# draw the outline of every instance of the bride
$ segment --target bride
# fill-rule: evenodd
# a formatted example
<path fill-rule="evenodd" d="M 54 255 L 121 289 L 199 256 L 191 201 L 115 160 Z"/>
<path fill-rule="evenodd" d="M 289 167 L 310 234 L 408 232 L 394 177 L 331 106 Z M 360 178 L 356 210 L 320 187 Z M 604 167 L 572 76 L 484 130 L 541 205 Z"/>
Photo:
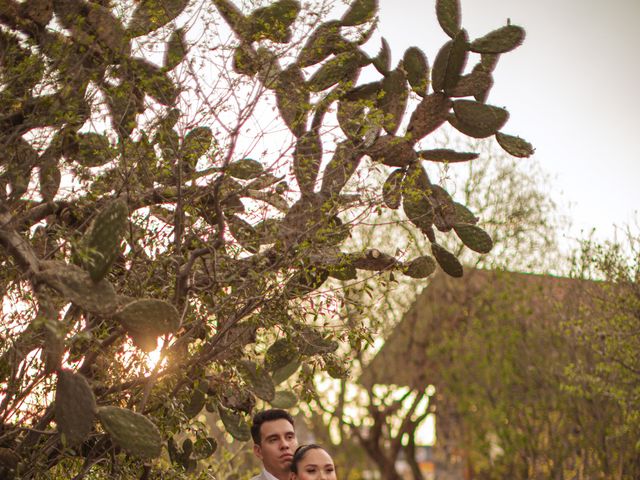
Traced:
<path fill-rule="evenodd" d="M 298 447 L 293 456 L 291 467 L 291 480 L 337 480 L 335 467 L 332 459 L 328 452 L 322 447 L 316 444 L 309 444 Z"/>

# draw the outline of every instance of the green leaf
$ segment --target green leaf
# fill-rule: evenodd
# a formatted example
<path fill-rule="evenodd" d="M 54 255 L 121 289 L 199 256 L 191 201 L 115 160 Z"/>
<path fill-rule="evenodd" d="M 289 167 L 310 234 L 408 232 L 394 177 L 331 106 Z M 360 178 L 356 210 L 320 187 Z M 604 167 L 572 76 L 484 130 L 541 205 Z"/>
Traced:
<path fill-rule="evenodd" d="M 274 372 L 285 367 L 298 359 L 299 355 L 294 343 L 289 340 L 283 338 L 275 341 L 266 351 L 264 360 L 265 366 L 269 371 Z"/>
<path fill-rule="evenodd" d="M 134 456 L 142 458 L 155 458 L 160 455 L 162 443 L 160 432 L 153 422 L 146 417 L 140 414 L 127 409 L 109 406 L 99 407 L 97 413 L 101 423 L 106 432 L 110 435 L 115 443 L 129 453 Z"/>
<path fill-rule="evenodd" d="M 521 45 L 525 37 L 525 32 L 523 28 L 515 25 L 507 25 L 471 42 L 470 47 L 471 51 L 483 54 L 499 54 L 508 52 Z"/>
<path fill-rule="evenodd" d="M 485 254 L 490 252 L 493 246 L 492 240 L 488 233 L 476 225 L 464 223 L 457 223 L 454 227 L 455 232 L 463 243 L 469 248 L 479 253 Z"/>
<path fill-rule="evenodd" d="M 59 371 L 55 399 L 55 419 L 59 430 L 64 436 L 64 441 L 69 445 L 74 446 L 79 444 L 87 438 L 92 429 L 97 409 L 94 395 L 86 379 L 83 375 L 65 369 Z"/>
<path fill-rule="evenodd" d="M 374 18 L 378 9 L 378 0 L 354 0 L 341 19 L 341 24 L 344 26 L 354 26 L 362 24 Z"/>
<path fill-rule="evenodd" d="M 451 38 L 455 37 L 461 28 L 461 10 L 459 0 L 437 0 L 436 5 L 436 12 L 438 21 L 441 27 Z"/>
<path fill-rule="evenodd" d="M 506 152 L 515 157 L 524 158 L 531 156 L 536 151 L 531 144 L 522 138 L 501 133 L 502 132 L 497 132 L 495 136 L 498 143 Z"/>
<path fill-rule="evenodd" d="M 463 267 L 455 256 L 443 247 L 436 243 L 432 242 L 431 245 L 432 252 L 438 263 L 444 272 L 453 277 L 458 278 L 463 276 Z"/>

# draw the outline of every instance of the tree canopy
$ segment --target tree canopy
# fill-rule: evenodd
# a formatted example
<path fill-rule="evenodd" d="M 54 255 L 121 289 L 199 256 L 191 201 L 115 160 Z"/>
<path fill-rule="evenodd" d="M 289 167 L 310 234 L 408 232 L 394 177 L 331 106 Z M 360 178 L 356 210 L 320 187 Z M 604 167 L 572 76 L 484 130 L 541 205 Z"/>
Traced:
<path fill-rule="evenodd" d="M 341 370 L 337 339 L 354 340 L 346 329 L 325 328 L 324 317 L 333 315 L 337 301 L 330 278 L 356 282 L 361 272 L 394 271 L 415 278 L 427 278 L 438 266 L 452 277 L 463 275 L 461 263 L 442 241 L 454 235 L 470 250 L 489 252 L 493 242 L 470 210 L 430 180 L 423 162 L 473 162 L 479 154 L 429 147 L 428 137 L 446 122 L 470 138 L 493 137 L 510 154 L 524 158 L 533 152 L 527 141 L 501 131 L 508 119 L 507 110 L 486 103 L 498 58 L 523 42 L 523 28 L 509 24 L 472 41 L 462 27 L 460 4 L 455 0 L 436 1 L 438 21 L 449 37 L 431 64 L 420 48 L 411 46 L 394 66 L 386 40 L 375 57 L 362 50 L 376 30 L 377 0 L 353 0 L 338 19 L 329 19 L 325 3 L 302 7 L 297 0 L 280 0 L 241 8 L 230 1 L 1 0 L 0 5 L 0 140 L 3 150 L 0 167 L 0 288 L 4 294 L 0 367 L 1 465 L 4 475 L 30 479 L 61 465 L 79 479 L 91 471 L 130 468 L 148 477 L 165 445 L 175 468 L 190 471 L 216 450 L 216 440 L 194 419 L 205 407 L 237 441 L 249 440 L 247 418 L 258 400 L 285 407 L 311 395 L 311 378 L 316 369 Z M 409 225 L 429 240 L 431 254 L 405 259 L 373 247 L 363 251 L 343 251 L 351 229 L 375 209 L 400 209 Z M 370 186 L 356 175 L 373 165 L 387 169 L 386 180 Z M 379 79 L 359 85 L 358 77 L 365 69 Z M 298 371 L 295 389 L 277 387 Z M 179 444 L 173 437 L 186 431 L 190 436 Z M 478 62 L 467 73 L 466 62 L 475 58 Z"/>

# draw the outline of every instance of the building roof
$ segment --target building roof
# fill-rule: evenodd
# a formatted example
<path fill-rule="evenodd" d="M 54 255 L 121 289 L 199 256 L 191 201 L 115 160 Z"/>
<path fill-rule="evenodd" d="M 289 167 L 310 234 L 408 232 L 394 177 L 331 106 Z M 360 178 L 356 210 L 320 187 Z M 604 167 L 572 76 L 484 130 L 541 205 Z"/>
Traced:
<path fill-rule="evenodd" d="M 538 275 L 499 271 L 465 269 L 465 276 L 459 279 L 452 278 L 444 274 L 437 274 L 420 295 L 395 329 L 391 333 L 378 353 L 363 371 L 358 382 L 367 387 L 376 384 L 407 386 L 423 389 L 434 383 L 434 365 L 428 360 L 427 349 L 449 329 L 458 327 L 471 317 L 479 318 L 497 311 L 515 315 L 522 319 L 525 326 L 528 322 L 541 322 L 557 327 L 563 319 L 575 314 L 579 309 L 593 305 L 594 294 L 603 287 L 601 283 L 543 275 Z"/>

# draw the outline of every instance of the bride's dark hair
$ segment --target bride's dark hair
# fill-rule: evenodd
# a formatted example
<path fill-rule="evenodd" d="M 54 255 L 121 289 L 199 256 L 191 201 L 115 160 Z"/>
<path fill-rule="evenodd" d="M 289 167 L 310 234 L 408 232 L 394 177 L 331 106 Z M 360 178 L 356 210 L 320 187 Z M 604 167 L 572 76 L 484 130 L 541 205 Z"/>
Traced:
<path fill-rule="evenodd" d="M 328 453 L 325 448 L 317 444 L 305 444 L 307 445 L 302 445 L 298 447 L 294 453 L 292 460 L 291 467 L 290 467 L 292 472 L 298 474 L 298 465 L 308 451 L 316 449 L 320 449 Z"/>

